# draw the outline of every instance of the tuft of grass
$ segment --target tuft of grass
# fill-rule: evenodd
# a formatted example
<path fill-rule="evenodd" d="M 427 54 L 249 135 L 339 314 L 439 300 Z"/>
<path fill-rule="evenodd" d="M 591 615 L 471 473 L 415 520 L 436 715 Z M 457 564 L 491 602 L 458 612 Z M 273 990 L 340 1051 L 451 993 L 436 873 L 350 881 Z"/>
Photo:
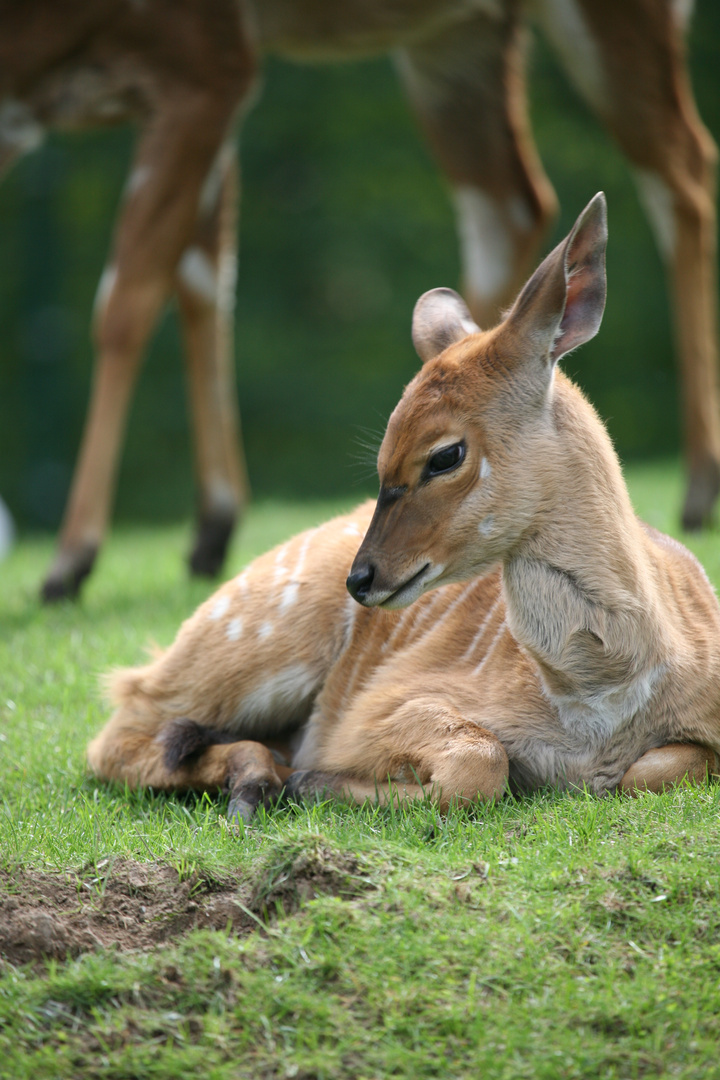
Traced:
<path fill-rule="evenodd" d="M 188 536 L 179 528 L 117 530 L 80 604 L 41 608 L 35 590 L 52 551 L 47 539 L 24 539 L 0 570 L 0 867 L 75 871 L 102 896 L 115 859 L 166 863 L 186 885 L 236 875 L 247 885 L 238 900 L 257 928 L 245 936 L 200 930 L 148 952 L 101 951 L 21 968 L 0 960 L 0 1077 L 15 1080 L 87 1077 L 230 1080 L 262 1076 L 360 1080 L 393 1077 L 595 1080 L 643 1077 L 720 1078 L 720 786 L 622 800 L 549 790 L 441 815 L 428 803 L 356 808 L 327 801 L 262 811 L 250 827 L 228 828 L 222 803 L 203 796 L 172 797 L 99 785 L 84 774 L 84 747 L 105 720 L 97 676 L 114 665 L 138 663 L 149 640 L 164 646 L 212 586 L 185 580 L 181 563 Z M 343 508 L 276 504 L 255 508 L 232 553 L 229 573 L 288 535 Z M 680 498 L 680 470 L 672 463 L 631 468 L 630 487 L 640 513 L 655 526 L 671 532 Z M 690 541 L 714 581 L 720 581 L 720 546 L 713 532 Z M 0 921 L 24 898 L 9 886 L 0 895 Z"/>

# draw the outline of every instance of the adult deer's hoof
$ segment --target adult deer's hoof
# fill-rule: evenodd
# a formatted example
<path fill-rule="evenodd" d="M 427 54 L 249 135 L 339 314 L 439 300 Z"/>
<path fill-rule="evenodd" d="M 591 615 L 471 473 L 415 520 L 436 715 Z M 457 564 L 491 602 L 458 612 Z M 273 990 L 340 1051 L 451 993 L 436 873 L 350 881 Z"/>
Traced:
<path fill-rule="evenodd" d="M 194 546 L 189 558 L 190 573 L 197 576 L 214 577 L 218 575 L 224 563 L 228 547 L 234 528 L 237 515 L 233 512 L 218 511 L 201 514 L 198 521 Z"/>
<path fill-rule="evenodd" d="M 709 524 L 720 489 L 720 465 L 715 461 L 709 460 L 701 465 L 693 467 L 690 472 L 685 500 L 682 513 L 682 527 L 688 531 L 698 531 Z"/>
<path fill-rule="evenodd" d="M 98 544 L 86 544 L 81 547 L 66 551 L 59 552 L 41 588 L 41 597 L 45 604 L 65 599 L 74 599 L 78 596 L 82 583 L 91 573 L 98 551 Z"/>

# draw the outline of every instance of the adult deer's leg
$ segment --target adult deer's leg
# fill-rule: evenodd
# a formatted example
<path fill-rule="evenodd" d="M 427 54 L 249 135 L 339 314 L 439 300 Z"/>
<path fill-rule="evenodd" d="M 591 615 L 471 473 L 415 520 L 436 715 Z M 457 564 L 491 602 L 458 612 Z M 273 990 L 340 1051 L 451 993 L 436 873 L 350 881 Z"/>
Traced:
<path fill-rule="evenodd" d="M 237 242 L 236 229 L 238 195 L 237 168 L 233 146 L 226 144 L 218 156 L 203 188 L 196 229 L 191 244 L 182 255 L 175 278 L 185 336 L 189 387 L 195 434 L 196 471 L 199 488 L 199 516 L 196 539 L 190 559 L 191 570 L 199 574 L 213 575 L 220 570 L 236 518 L 245 506 L 248 489 L 246 471 L 240 443 L 233 348 L 233 317 Z"/>
<path fill-rule="evenodd" d="M 685 450 L 688 484 L 682 518 L 686 528 L 700 528 L 710 515 L 720 488 L 720 397 L 718 389 L 715 174 L 717 149 L 697 114 L 685 64 L 682 31 L 677 15 L 678 6 L 670 3 L 630 4 L 617 0 L 601 5 L 579 0 L 573 26 L 556 13 L 555 5 L 543 2 L 544 24 L 575 84 L 619 144 L 634 168 L 639 189 L 666 265 L 673 302 L 682 387 Z"/>
<path fill-rule="evenodd" d="M 96 304 L 94 327 L 96 359 L 89 411 L 56 556 L 42 589 L 45 600 L 75 595 L 84 577 L 90 572 L 107 524 L 116 477 L 118 458 L 129 402 L 144 347 L 163 306 L 173 289 L 175 270 L 183 252 L 188 249 L 194 231 L 202 187 L 228 129 L 237 98 L 198 89 L 167 95 L 143 134 L 116 233 L 113 256 L 101 279 Z"/>
<path fill-rule="evenodd" d="M 720 778 L 720 757 L 713 749 L 697 744 L 678 744 L 667 745 L 649 750 L 628 769 L 620 782 L 620 790 L 629 794 L 634 794 L 640 791 L 660 792 L 684 781 L 699 783 L 705 782 L 711 775 Z"/>
<path fill-rule="evenodd" d="M 514 299 L 533 265 L 540 244 L 556 212 L 556 198 L 540 164 L 529 132 L 524 85 L 524 32 L 513 12 L 501 19 L 476 16 L 400 53 L 399 68 L 409 97 L 439 163 L 452 184 L 458 219 L 465 296 L 475 319 L 483 328 L 496 324 L 501 311 Z"/>
<path fill-rule="evenodd" d="M 408 798 L 432 798 L 444 813 L 453 801 L 467 803 L 480 799 L 498 798 L 505 792 L 508 776 L 508 760 L 504 749 L 493 734 L 465 717 L 448 701 L 446 692 L 442 697 L 430 696 L 414 698 L 381 716 L 382 704 L 360 700 L 355 708 L 325 736 L 320 755 L 321 771 L 310 770 L 293 773 L 288 780 L 288 790 L 304 798 L 328 791 L 358 803 L 376 799 L 381 805 Z"/>

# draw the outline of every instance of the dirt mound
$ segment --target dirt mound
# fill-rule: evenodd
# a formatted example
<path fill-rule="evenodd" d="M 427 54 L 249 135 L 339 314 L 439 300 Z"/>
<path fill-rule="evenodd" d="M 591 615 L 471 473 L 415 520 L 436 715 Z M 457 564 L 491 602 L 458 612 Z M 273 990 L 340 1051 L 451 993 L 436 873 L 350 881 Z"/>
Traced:
<path fill-rule="evenodd" d="M 108 860 L 89 871 L 77 873 L 28 870 L 0 871 L 0 956 L 15 964 L 49 958 L 62 959 L 97 949 L 113 947 L 123 950 L 148 949 L 174 939 L 194 929 L 210 929 L 246 933 L 321 894 L 354 895 L 371 885 L 356 857 L 338 853 L 319 844 L 307 849 L 296 848 L 266 862 L 253 875 L 228 875 L 220 879 L 194 872 L 183 880 L 175 867 L 157 863 L 141 863 L 126 859 Z"/>

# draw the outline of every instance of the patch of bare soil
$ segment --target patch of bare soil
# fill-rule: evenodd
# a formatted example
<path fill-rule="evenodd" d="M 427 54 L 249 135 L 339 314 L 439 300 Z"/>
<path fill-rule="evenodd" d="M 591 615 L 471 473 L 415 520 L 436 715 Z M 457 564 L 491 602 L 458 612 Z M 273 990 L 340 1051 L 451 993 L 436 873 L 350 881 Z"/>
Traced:
<path fill-rule="evenodd" d="M 0 956 L 16 965 L 48 958 L 63 959 L 97 949 L 113 947 L 123 950 L 147 949 L 175 939 L 194 929 L 229 930 L 241 934 L 258 929 L 258 924 L 293 910 L 321 894 L 352 896 L 372 885 L 355 858 L 318 845 L 309 849 L 296 849 L 266 865 L 252 876 L 229 875 L 219 879 L 193 874 L 182 881 L 174 866 L 118 859 L 81 873 L 54 872 L 20 869 L 13 872 L 0 869 Z"/>

